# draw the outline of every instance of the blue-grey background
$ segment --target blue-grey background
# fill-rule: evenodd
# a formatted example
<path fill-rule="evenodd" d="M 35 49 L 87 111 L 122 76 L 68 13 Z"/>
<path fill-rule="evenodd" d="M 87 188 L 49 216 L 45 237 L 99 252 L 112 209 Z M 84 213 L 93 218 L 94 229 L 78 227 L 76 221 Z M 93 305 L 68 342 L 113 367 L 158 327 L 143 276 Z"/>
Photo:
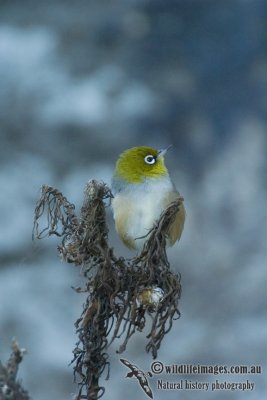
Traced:
<path fill-rule="evenodd" d="M 263 0 L 120 0 L 83 1 L 57 0 L 38 1 L 0 0 L 0 176 L 1 195 L 0 218 L 0 358 L 3 362 L 8 356 L 11 339 L 15 337 L 29 351 L 20 369 L 20 377 L 34 400 L 71 399 L 77 388 L 72 383 L 72 368 L 68 366 L 76 339 L 73 323 L 79 315 L 84 297 L 75 293 L 70 286 L 82 285 L 79 268 L 62 263 L 56 253 L 56 240 L 50 239 L 32 243 L 31 234 L 34 207 L 43 183 L 55 186 L 78 206 L 82 203 L 84 185 L 89 179 L 96 178 L 109 183 L 116 158 L 123 149 L 144 144 L 159 148 L 173 144 L 166 161 L 174 181 L 185 199 L 187 218 L 184 234 L 179 244 L 169 251 L 171 266 L 182 274 L 183 291 L 180 306 L 182 315 L 163 342 L 158 359 L 168 364 L 177 363 L 237 365 L 261 364 L 263 369 L 262 376 L 187 376 L 193 381 L 252 381 L 256 383 L 254 392 L 208 391 L 161 392 L 155 389 L 155 377 L 150 380 L 156 399 L 239 399 L 262 400 L 267 394 L 266 372 L 267 316 L 266 275 L 267 239 L 267 3 Z M 111 378 L 106 383 L 106 399 L 129 398 L 145 398 L 134 380 L 125 380 L 126 369 L 118 362 L 118 341 L 110 348 Z M 123 356 L 147 371 L 152 360 L 145 352 L 145 334 L 137 333 Z M 117 240 L 109 210 L 110 239 L 118 254 L 131 255 Z"/>

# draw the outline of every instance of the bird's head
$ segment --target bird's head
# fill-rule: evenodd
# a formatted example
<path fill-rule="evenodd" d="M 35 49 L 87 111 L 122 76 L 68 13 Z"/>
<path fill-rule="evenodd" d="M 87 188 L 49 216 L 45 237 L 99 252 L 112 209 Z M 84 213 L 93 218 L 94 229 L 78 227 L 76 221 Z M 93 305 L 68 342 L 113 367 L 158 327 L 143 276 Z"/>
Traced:
<path fill-rule="evenodd" d="M 157 150 L 150 147 L 142 146 L 140 147 L 135 147 L 125 150 L 119 157 L 116 164 L 114 175 L 118 178 L 130 184 L 138 184 L 142 183 L 145 179 L 150 178 L 159 179 L 169 174 L 164 162 L 164 156 L 170 147 L 162 150 Z"/>

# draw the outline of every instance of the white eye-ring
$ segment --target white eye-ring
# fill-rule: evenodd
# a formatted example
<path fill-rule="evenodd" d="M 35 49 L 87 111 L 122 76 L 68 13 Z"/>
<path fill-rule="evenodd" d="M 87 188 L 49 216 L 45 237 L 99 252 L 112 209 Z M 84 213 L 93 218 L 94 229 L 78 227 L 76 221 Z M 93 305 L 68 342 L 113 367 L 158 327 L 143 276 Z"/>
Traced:
<path fill-rule="evenodd" d="M 144 160 L 146 163 L 151 165 L 155 163 L 156 162 L 156 158 L 152 155 L 147 155 L 144 159 Z"/>

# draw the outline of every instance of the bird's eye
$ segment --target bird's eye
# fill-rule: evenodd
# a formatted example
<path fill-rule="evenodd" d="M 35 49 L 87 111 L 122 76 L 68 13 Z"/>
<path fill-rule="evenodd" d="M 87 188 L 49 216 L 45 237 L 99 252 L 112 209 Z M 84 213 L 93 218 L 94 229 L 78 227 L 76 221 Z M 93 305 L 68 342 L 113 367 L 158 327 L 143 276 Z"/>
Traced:
<path fill-rule="evenodd" d="M 147 155 L 144 159 L 144 160 L 146 163 L 151 165 L 155 163 L 156 162 L 156 158 L 152 155 Z"/>

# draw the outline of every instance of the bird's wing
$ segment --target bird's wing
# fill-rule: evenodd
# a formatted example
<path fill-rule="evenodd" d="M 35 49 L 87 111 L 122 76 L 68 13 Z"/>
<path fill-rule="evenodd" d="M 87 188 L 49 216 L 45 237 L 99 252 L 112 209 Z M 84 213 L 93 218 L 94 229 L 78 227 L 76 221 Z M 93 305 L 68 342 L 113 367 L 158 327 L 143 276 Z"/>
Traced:
<path fill-rule="evenodd" d="M 120 361 L 126 366 L 134 372 L 139 372 L 139 368 L 136 366 L 130 363 L 128 360 L 124 359 L 121 358 Z"/>
<path fill-rule="evenodd" d="M 183 203 L 181 203 L 181 204 L 178 211 L 175 216 L 174 220 L 171 225 L 168 233 L 168 237 L 170 241 L 170 245 L 172 245 L 178 240 L 179 240 L 181 236 L 183 231 L 186 213 L 185 208 Z M 179 193 L 175 191 L 168 193 L 164 201 L 165 203 L 165 207 L 169 207 L 170 203 L 176 200 L 180 197 Z"/>
<path fill-rule="evenodd" d="M 145 392 L 147 396 L 149 396 L 152 400 L 153 398 L 153 394 L 151 389 L 148 383 L 148 381 L 144 374 L 144 373 L 137 375 L 137 379 L 138 379 L 140 385 Z"/>

